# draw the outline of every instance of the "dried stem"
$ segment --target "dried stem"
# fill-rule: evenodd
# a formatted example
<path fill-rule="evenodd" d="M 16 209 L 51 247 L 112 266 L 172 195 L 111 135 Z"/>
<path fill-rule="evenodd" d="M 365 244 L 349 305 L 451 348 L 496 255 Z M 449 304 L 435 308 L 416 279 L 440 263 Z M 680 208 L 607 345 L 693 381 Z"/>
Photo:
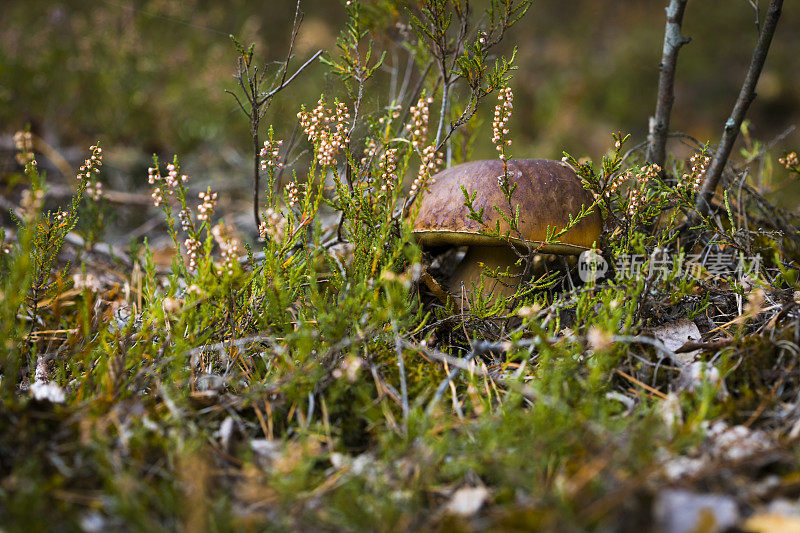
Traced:
<path fill-rule="evenodd" d="M 783 0 L 771 0 L 750 64 L 747 74 L 731 114 L 725 124 L 722 139 L 705 177 L 704 184 L 697 197 L 695 207 L 701 215 L 708 215 L 710 208 L 710 203 L 724 169 L 746 113 L 756 95 L 755 90 L 761 71 L 765 62 L 776 27 L 781 14 Z"/>
<path fill-rule="evenodd" d="M 666 9 L 666 22 L 662 56 L 659 68 L 660 72 L 656 108 L 654 116 L 650 120 L 648 140 L 647 161 L 657 164 L 663 169 L 666 157 L 666 146 L 671 110 L 674 100 L 674 83 L 677 58 L 681 47 L 692 40 L 681 35 L 681 26 L 686 5 L 689 0 L 671 0 Z"/>

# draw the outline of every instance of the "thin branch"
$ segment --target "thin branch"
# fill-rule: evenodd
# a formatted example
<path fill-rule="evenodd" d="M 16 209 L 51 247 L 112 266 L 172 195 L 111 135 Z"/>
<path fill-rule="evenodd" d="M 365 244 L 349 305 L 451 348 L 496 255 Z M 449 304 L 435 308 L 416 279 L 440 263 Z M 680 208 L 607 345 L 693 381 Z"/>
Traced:
<path fill-rule="evenodd" d="M 433 399 L 428 403 L 427 412 L 430 414 L 435 406 L 442 397 L 452 381 L 462 369 L 460 366 L 454 366 L 449 372 L 447 376 L 442 380 L 435 393 Z M 468 364 L 479 354 L 473 349 L 463 360 Z"/>
<path fill-rule="evenodd" d="M 782 11 L 783 0 L 771 0 L 761 32 L 755 49 L 753 53 L 748 71 L 731 115 L 725 123 L 722 139 L 705 177 L 704 184 L 697 197 L 695 205 L 698 212 L 702 215 L 708 214 L 711 200 L 721 177 L 747 111 L 750 105 L 756 96 L 755 89 L 768 53 L 775 30 Z"/>
<path fill-rule="evenodd" d="M 414 54 L 408 51 L 408 57 L 403 82 L 399 91 L 396 95 L 394 99 L 395 101 L 400 102 L 404 99 L 407 90 L 410 83 L 411 78 L 415 63 L 414 62 Z"/>
<path fill-rule="evenodd" d="M 262 96 L 258 103 L 262 104 L 273 97 L 292 82 L 300 73 L 323 53 L 323 50 L 318 50 L 315 54 L 304 63 L 289 79 L 284 81 L 277 87 Z"/>
<path fill-rule="evenodd" d="M 231 91 L 226 89 L 224 92 L 233 96 L 241 109 L 245 114 L 248 118 L 252 118 L 250 114 L 244 106 L 239 98 L 235 93 Z"/>
<path fill-rule="evenodd" d="M 666 10 L 666 21 L 662 57 L 659 67 L 660 73 L 655 114 L 650 120 L 648 142 L 647 161 L 658 164 L 663 170 L 666 157 L 666 146 L 671 110 L 674 100 L 674 83 L 677 58 L 681 47 L 692 40 L 681 35 L 681 26 L 686 5 L 689 0 L 671 0 Z"/>
<path fill-rule="evenodd" d="M 300 0 L 297 0 L 296 9 L 292 26 L 292 29 L 289 46 L 287 51 L 287 55 L 283 65 L 280 85 L 284 85 L 286 82 L 286 76 L 288 71 L 288 67 L 292 54 L 297 34 L 298 35 L 300 27 L 304 18 L 304 14 L 300 10 Z"/>
<path fill-rule="evenodd" d="M 399 136 L 408 119 L 410 112 L 410 106 L 413 105 L 413 102 L 417 101 L 421 93 L 424 83 L 427 78 L 427 76 L 434 64 L 434 60 L 430 60 L 422 72 L 413 90 L 410 94 L 407 105 L 403 105 L 402 99 L 405 94 L 401 93 L 399 102 L 403 110 L 402 114 L 397 122 L 400 126 L 401 130 L 397 132 L 396 136 Z"/>
<path fill-rule="evenodd" d="M 748 0 L 748 2 L 754 10 L 755 14 L 755 23 L 756 33 L 760 32 L 760 16 L 758 4 L 758 0 Z"/>
<path fill-rule="evenodd" d="M 253 153 L 253 214 L 256 228 L 260 227 L 261 222 L 259 213 L 260 173 L 260 144 L 259 131 L 260 123 L 271 103 L 272 98 L 291 83 L 303 70 L 320 56 L 323 50 L 319 50 L 287 79 L 289 64 L 293 56 L 294 45 L 303 19 L 303 14 L 300 10 L 300 1 L 298 0 L 293 23 L 286 57 L 273 82 L 278 84 L 265 93 L 260 92 L 267 72 L 267 64 L 259 71 L 259 67 L 251 65 L 253 54 L 251 45 L 250 52 L 245 52 L 243 47 L 231 35 L 241 54 L 237 62 L 237 72 L 235 77 L 246 100 L 246 107 L 237 94 L 228 90 L 224 91 L 233 96 L 242 110 L 249 119 Z"/>
<path fill-rule="evenodd" d="M 401 396 L 403 416 L 403 432 L 407 434 L 409 410 L 408 395 L 405 370 L 402 341 L 397 328 L 396 323 L 392 319 L 392 326 L 395 338 L 395 344 L 398 369 L 400 376 Z"/>

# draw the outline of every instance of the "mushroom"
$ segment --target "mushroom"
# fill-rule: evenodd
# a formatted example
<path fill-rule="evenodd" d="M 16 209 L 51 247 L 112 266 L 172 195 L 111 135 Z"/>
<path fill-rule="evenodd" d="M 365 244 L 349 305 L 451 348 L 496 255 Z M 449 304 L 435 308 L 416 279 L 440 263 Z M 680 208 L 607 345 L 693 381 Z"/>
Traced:
<path fill-rule="evenodd" d="M 530 248 L 540 253 L 576 255 L 594 246 L 602 230 L 602 220 L 596 209 L 559 238 L 557 243 L 545 244 L 548 226 L 560 230 L 568 226 L 570 214 L 575 218 L 583 207 L 594 203 L 591 194 L 583 188 L 580 179 L 566 163 L 542 159 L 508 160 L 508 179 L 518 186 L 510 198 L 514 209 L 519 206 L 518 232 L 510 233 L 511 227 L 497 212 L 495 205 L 513 220 L 513 213 L 499 183 L 503 176 L 503 162 L 496 159 L 460 164 L 438 173 L 428 192 L 420 198 L 419 210 L 413 226 L 413 237 L 422 247 L 468 247 L 467 253 L 447 284 L 452 295 L 462 294 L 462 283 L 467 291 L 479 283 L 482 267 L 509 273 L 511 277 L 500 280 L 485 279 L 484 294 L 488 297 L 495 293 L 506 297 L 513 295 L 522 279 L 523 267 L 516 265 L 520 255 L 508 244 L 513 244 L 522 254 Z M 482 208 L 485 227 L 470 217 L 461 186 L 471 195 L 476 193 L 472 208 L 479 212 Z M 497 228 L 498 221 L 501 234 L 509 237 L 501 239 L 484 234 Z"/>

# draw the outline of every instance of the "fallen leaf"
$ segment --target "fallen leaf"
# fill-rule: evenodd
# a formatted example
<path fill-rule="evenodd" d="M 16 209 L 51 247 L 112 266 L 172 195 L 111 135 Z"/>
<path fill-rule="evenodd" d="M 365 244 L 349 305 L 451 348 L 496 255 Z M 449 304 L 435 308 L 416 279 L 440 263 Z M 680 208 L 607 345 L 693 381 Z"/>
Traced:
<path fill-rule="evenodd" d="M 489 491 L 484 487 L 462 487 L 455 492 L 452 496 L 446 507 L 447 512 L 457 515 L 467 517 L 471 516 L 478 512 L 485 502 L 489 495 Z"/>
<path fill-rule="evenodd" d="M 650 330 L 649 333 L 658 339 L 668 348 L 673 352 L 682 346 L 687 342 L 701 340 L 701 334 L 695 323 L 687 319 L 680 319 L 676 321 L 667 323 Z M 694 361 L 700 350 L 695 350 L 691 352 L 676 354 L 677 359 L 675 362 L 681 366 L 687 365 Z"/>

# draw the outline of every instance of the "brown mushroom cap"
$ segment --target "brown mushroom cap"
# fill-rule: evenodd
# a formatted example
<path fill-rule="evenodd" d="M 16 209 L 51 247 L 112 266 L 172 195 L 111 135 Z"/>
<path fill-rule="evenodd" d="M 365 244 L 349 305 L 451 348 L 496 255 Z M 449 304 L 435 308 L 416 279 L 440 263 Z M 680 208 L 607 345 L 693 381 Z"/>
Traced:
<path fill-rule="evenodd" d="M 506 233 L 510 228 L 493 207 L 497 206 L 508 214 L 508 203 L 498 184 L 498 178 L 503 175 L 502 161 L 495 159 L 460 164 L 438 173 L 428 192 L 420 200 L 419 213 L 414 224 L 413 235 L 421 245 L 432 246 L 452 245 L 459 246 L 499 246 L 507 243 L 482 234 L 481 229 L 493 231 L 499 220 L 501 232 Z M 513 207 L 519 204 L 519 231 L 523 239 L 515 234 L 509 234 L 509 239 L 516 244 L 523 244 L 523 240 L 536 246 L 545 241 L 548 226 L 559 230 L 569 225 L 569 215 L 577 216 L 583 205 L 588 206 L 594 203 L 591 194 L 583 188 L 580 179 L 569 166 L 561 162 L 542 159 L 519 159 L 508 161 L 508 176 L 518 186 L 511 198 Z M 590 248 L 598 239 L 602 229 L 602 220 L 596 209 L 574 227 L 556 239 L 561 242 L 544 246 L 539 251 L 543 253 L 576 254 Z M 469 210 L 464 204 L 463 185 L 470 194 L 478 191 L 472 207 L 477 211 L 484 207 L 484 220 L 488 228 L 469 218 Z"/>

